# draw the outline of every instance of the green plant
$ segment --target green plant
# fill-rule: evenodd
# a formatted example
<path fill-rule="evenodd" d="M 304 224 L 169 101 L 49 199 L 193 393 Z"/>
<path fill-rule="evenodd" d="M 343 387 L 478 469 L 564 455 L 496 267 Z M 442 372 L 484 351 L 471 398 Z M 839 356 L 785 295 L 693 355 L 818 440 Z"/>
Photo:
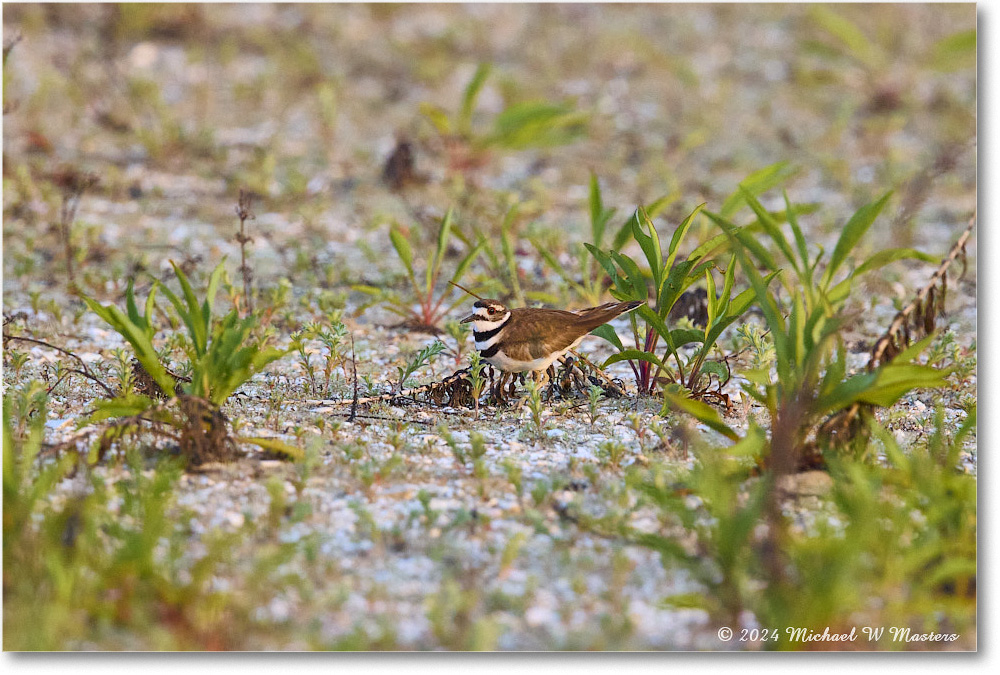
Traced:
<path fill-rule="evenodd" d="M 480 164 L 483 153 L 492 148 L 514 150 L 565 145 L 578 139 L 585 133 L 589 114 L 575 110 L 570 104 L 542 101 L 525 101 L 509 105 L 495 117 L 490 130 L 479 128 L 472 122 L 477 99 L 492 71 L 492 65 L 481 62 L 464 90 L 461 105 L 455 113 L 450 114 L 440 106 L 426 102 L 421 104 L 420 111 L 444 140 L 450 153 L 450 165 L 453 170 Z"/>
<path fill-rule="evenodd" d="M 179 433 L 174 436 L 192 461 L 199 462 L 213 456 L 227 456 L 233 445 L 227 430 L 228 422 L 219 408 L 237 388 L 286 352 L 268 347 L 250 336 L 258 321 L 254 314 L 240 320 L 235 309 L 220 319 L 213 315 L 214 301 L 223 269 L 221 262 L 210 276 L 204 298 L 200 303 L 185 273 L 174 264 L 174 270 L 182 289 L 183 299 L 158 281 L 150 291 L 142 315 L 138 310 L 131 281 L 126 292 L 126 312 L 113 305 L 103 306 L 87 296 L 83 298 L 91 310 L 120 333 L 132 348 L 139 363 L 169 401 L 164 406 L 143 394 L 97 402 L 91 422 L 120 416 L 151 422 L 156 426 L 166 425 Z M 188 332 L 182 346 L 186 356 L 191 382 L 182 389 L 153 346 L 154 327 L 152 322 L 157 288 L 167 297 Z M 240 438 L 281 454 L 297 456 L 302 452 L 274 439 Z"/>
<path fill-rule="evenodd" d="M 450 208 L 442 220 L 437 235 L 436 250 L 427 262 L 423 283 L 418 282 L 414 267 L 414 255 L 410 240 L 396 224 L 390 228 L 390 239 L 398 256 L 403 263 L 413 292 L 420 308 L 414 310 L 412 306 L 397 295 L 380 288 L 356 284 L 355 289 L 372 296 L 376 302 L 382 301 L 387 303 L 387 309 L 403 318 L 404 324 L 413 329 L 439 333 L 438 325 L 449 312 L 465 299 L 461 298 L 445 307 L 455 288 L 452 284 L 445 288 L 439 297 L 435 297 L 435 289 L 441 273 L 446 250 L 452 234 L 453 213 Z M 451 283 L 458 283 L 485 246 L 485 242 L 480 242 L 461 259 L 450 279 Z"/>
<path fill-rule="evenodd" d="M 475 419 L 479 419 L 480 399 L 485 388 L 486 380 L 483 372 L 488 363 L 482 361 L 481 355 L 478 350 L 473 350 L 470 354 L 470 358 L 469 377 L 472 387 L 471 393 L 473 398 L 475 411 Z"/>
<path fill-rule="evenodd" d="M 717 295 L 714 271 L 719 267 L 711 255 L 713 247 L 701 245 L 684 260 L 678 261 L 680 245 L 703 206 L 699 206 L 674 230 L 664 258 L 657 230 L 643 209 L 638 209 L 628 223 L 632 236 L 640 246 L 649 267 L 645 274 L 633 259 L 615 250 L 606 252 L 589 243 L 587 248 L 612 279 L 611 294 L 620 301 L 642 301 L 646 303 L 630 316 L 635 348 L 626 349 L 610 324 L 591 331 L 612 343 L 620 352 L 607 359 L 602 367 L 624 360 L 632 367 L 640 394 L 647 396 L 663 385 L 675 382 L 699 397 L 710 395 L 711 375 L 715 374 L 720 380 L 729 375 L 723 366 L 705 361 L 722 332 L 744 314 L 753 302 L 754 290 L 748 289 L 733 297 L 736 270 L 732 258 L 723 272 L 723 290 Z M 708 285 L 708 320 L 704 329 L 669 329 L 666 322 L 669 312 L 685 290 L 703 277 Z M 701 345 L 692 356 L 685 358 L 679 348 L 692 343 Z M 650 298 L 647 276 L 651 277 L 653 292 Z M 660 339 L 665 345 L 662 355 L 658 351 Z M 773 277 L 773 273 L 765 279 L 765 285 Z M 640 330 L 639 320 L 646 325 Z"/>
<path fill-rule="evenodd" d="M 527 393 L 525 403 L 531 415 L 531 425 L 536 441 L 542 441 L 546 422 L 543 415 L 545 407 L 542 400 L 542 388 L 539 383 L 535 378 L 528 378 L 526 385 Z"/>
<path fill-rule="evenodd" d="M 591 383 L 588 388 L 588 414 L 591 427 L 593 427 L 599 415 L 599 409 L 598 407 L 600 399 L 603 394 L 603 389 L 595 384 Z"/>
<path fill-rule="evenodd" d="M 5 350 L 5 355 L 9 358 L 10 366 L 13 370 L 15 380 L 19 379 L 22 371 L 29 359 L 27 353 L 16 350 Z"/>
<path fill-rule="evenodd" d="M 398 391 L 401 393 L 407 387 L 407 383 L 412 375 L 421 368 L 429 365 L 432 359 L 442 353 L 445 349 L 445 344 L 438 339 L 433 342 L 422 349 L 411 359 L 407 363 L 405 367 L 397 367 L 398 377 Z"/>

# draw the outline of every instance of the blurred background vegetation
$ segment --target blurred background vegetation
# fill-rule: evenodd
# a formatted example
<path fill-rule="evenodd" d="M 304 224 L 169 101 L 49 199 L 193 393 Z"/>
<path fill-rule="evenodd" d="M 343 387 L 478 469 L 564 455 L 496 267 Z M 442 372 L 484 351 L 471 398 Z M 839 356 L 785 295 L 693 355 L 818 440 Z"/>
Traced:
<path fill-rule="evenodd" d="M 641 248 L 615 233 L 637 204 L 674 225 L 704 201 L 727 218 L 744 206 L 736 184 L 755 172 L 793 197 L 810 250 L 832 249 L 848 216 L 891 191 L 853 259 L 895 245 L 943 255 L 976 207 L 976 5 L 17 5 L 4 5 L 3 300 L 34 335 L 70 342 L 100 336 L 81 296 L 121 306 L 130 277 L 191 275 L 200 288 L 225 255 L 231 270 L 253 236 L 243 281 L 219 268 L 220 285 L 261 343 L 293 336 L 314 397 L 348 371 L 342 309 L 396 311 L 415 329 L 438 329 L 455 297 L 442 284 L 455 270 L 515 304 L 539 301 L 574 307 L 607 299 L 604 275 L 581 245 Z M 503 538 L 481 568 L 450 564 L 481 516 L 434 507 L 431 492 L 418 491 L 419 509 L 387 528 L 373 518 L 380 484 L 411 478 L 405 456 L 433 452 L 399 423 L 374 453 L 363 441 L 296 418 L 295 441 L 307 446 L 288 471 L 261 479 L 268 506 L 258 520 L 231 513 L 230 528 L 203 529 L 186 497 L 190 478 L 181 463 L 123 444 L 105 474 L 96 445 L 88 462 L 46 456 L 47 414 L 78 417 L 94 396 L 74 398 L 31 378 L 50 371 L 22 352 L 5 354 L 4 574 L 6 649 L 496 648 L 511 621 L 522 621 L 537 589 L 516 596 L 488 586 L 532 546 L 535 565 L 571 563 L 574 593 L 597 568 L 608 586 L 586 629 L 557 638 L 522 624 L 514 645 L 532 648 L 643 648 L 622 598 L 633 567 L 626 544 L 655 552 L 698 584 L 699 591 L 649 599 L 660 607 L 701 609 L 714 621 L 841 627 L 890 622 L 961 633 L 959 648 L 975 647 L 976 578 L 975 395 L 975 244 L 969 244 L 967 277 L 948 291 L 962 311 L 927 363 L 954 367 L 947 409 L 915 424 L 917 441 L 902 450 L 887 426 L 911 411 L 873 423 L 862 454 L 830 463 L 822 505 L 803 518 L 790 518 L 779 545 L 755 535 L 762 518 L 780 522 L 775 486 L 747 479 L 710 443 L 632 412 L 636 444 L 606 443 L 582 470 L 594 491 L 557 513 L 553 494 L 571 484 L 569 474 L 536 475 L 508 456 L 496 472 L 483 437 L 441 433 L 458 466 L 450 476 L 517 501 L 490 533 Z M 333 555 L 320 554 L 327 533 L 298 534 L 326 498 L 306 489 L 316 472 L 350 496 L 351 545 L 385 564 L 411 547 L 434 561 L 436 587 L 421 588 L 416 610 L 430 627 L 417 639 L 400 633 L 382 587 L 368 588 Z M 885 304 L 873 322 L 877 333 L 926 278 L 926 268 L 896 266 L 864 280 L 844 315 Z M 289 377 L 246 425 L 287 426 Z M 572 549 L 578 536 L 615 542 L 598 564 Z M 444 349 L 434 342 L 397 371 L 400 386 Z M 145 354 L 150 365 L 185 346 L 175 331 Z M 254 220 L 240 221 L 232 209 L 242 188 L 254 193 Z M 717 230 L 699 213 L 683 245 L 690 248 Z M 654 513 L 659 534 L 638 531 L 631 519 L 641 506 Z M 369 616 L 347 605 L 362 594 L 387 611 Z M 785 209 L 772 191 L 752 203 L 758 213 Z M 326 369 L 305 350 L 309 338 L 326 342 Z M 777 357 L 758 331 L 755 352 L 766 368 Z M 764 431 L 752 425 L 739 447 L 763 444 Z M 122 385 L 130 379 L 127 352 L 116 353 Z M 318 616 L 357 621 L 332 632 Z M 622 461 L 643 450 L 655 458 L 648 466 Z M 457 361 L 468 338 L 452 325 Z M 530 430 L 540 440 L 544 424 L 539 406 Z M 844 365 L 843 335 L 830 327 Z M 74 476 L 84 490 L 59 492 Z M 602 413 L 593 399 L 590 424 Z"/>

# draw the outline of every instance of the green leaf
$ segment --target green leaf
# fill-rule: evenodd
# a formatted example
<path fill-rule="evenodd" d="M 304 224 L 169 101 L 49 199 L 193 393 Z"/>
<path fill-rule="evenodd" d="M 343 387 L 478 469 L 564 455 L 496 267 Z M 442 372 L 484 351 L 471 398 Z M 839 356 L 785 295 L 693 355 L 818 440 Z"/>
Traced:
<path fill-rule="evenodd" d="M 674 348 L 679 348 L 687 344 L 694 343 L 703 343 L 706 339 L 703 331 L 696 329 L 675 329 L 669 332 L 670 340 Z"/>
<path fill-rule="evenodd" d="M 740 438 L 734 430 L 724 423 L 716 409 L 701 401 L 694 400 L 669 391 L 664 392 L 665 403 L 671 408 L 690 415 L 702 423 L 731 440 L 736 441 Z"/>
<path fill-rule="evenodd" d="M 897 364 L 893 363 L 882 367 L 874 372 L 855 375 L 842 383 L 827 395 L 817 400 L 816 405 L 821 412 L 834 412 L 845 408 L 857 402 L 866 403 L 882 407 L 890 407 L 902 396 L 913 389 L 942 387 L 946 384 L 945 373 L 932 367 L 912 364 Z"/>
<path fill-rule="evenodd" d="M 598 247 L 602 244 L 606 225 L 615 213 L 614 209 L 607 210 L 604 207 L 600 185 L 596 175 L 592 171 L 590 177 L 589 204 L 592 235 L 592 243 Z"/>
<path fill-rule="evenodd" d="M 809 270 L 809 263 L 808 248 L 802 231 L 798 223 L 796 213 L 788 197 L 787 192 L 783 190 L 782 193 L 786 208 L 786 218 L 792 229 L 797 248 L 799 253 L 801 265 L 800 269 L 805 275 L 807 282 L 811 282 L 811 278 L 808 274 Z"/>
<path fill-rule="evenodd" d="M 399 257 L 403 263 L 409 275 L 413 276 L 413 269 L 412 265 L 413 259 L 413 254 L 409 242 L 398 226 L 393 225 L 390 230 L 390 239 Z"/>
<path fill-rule="evenodd" d="M 831 259 L 823 276 L 822 287 L 827 288 L 837 270 L 870 227 L 884 207 L 891 195 L 891 190 L 878 200 L 862 207 L 853 215 L 843 229 L 832 254 Z"/>
<path fill-rule="evenodd" d="M 426 270 L 425 279 L 425 292 L 427 297 L 430 297 L 433 291 L 434 284 L 445 254 L 452 227 L 452 222 L 453 210 L 450 206 L 442 221 L 438 232 L 437 243 L 435 253 Z"/>
<path fill-rule="evenodd" d="M 458 133 L 467 134 L 471 133 L 471 121 L 477 97 L 489 76 L 492 70 L 492 65 L 486 62 L 482 62 L 478 66 L 472 78 L 464 90 L 458 123 Z"/>
<path fill-rule="evenodd" d="M 267 451 L 293 461 L 300 461 L 305 459 L 305 452 L 301 449 L 276 439 L 270 438 L 239 436 L 236 440 L 240 442 L 248 443 L 256 445 Z"/>
<path fill-rule="evenodd" d="M 607 368 L 608 366 L 621 361 L 630 361 L 639 360 L 648 362 L 661 368 L 667 370 L 666 366 L 655 354 L 635 349 L 624 349 L 619 353 L 611 356 L 603 363 L 602 368 Z"/>
<path fill-rule="evenodd" d="M 938 260 L 935 256 L 912 248 L 894 248 L 882 250 L 876 253 L 867 259 L 853 271 L 855 277 L 880 268 L 892 262 L 902 259 L 914 259 L 932 263 Z"/>
<path fill-rule="evenodd" d="M 668 269 L 672 267 L 679 251 L 679 246 L 684 237 L 693 223 L 694 219 L 697 215 L 704 207 L 705 203 L 697 205 L 678 227 L 673 234 L 668 249 L 668 257 L 663 266 Z"/>
<path fill-rule="evenodd" d="M 724 218 L 730 218 L 740 207 L 744 202 L 746 193 L 757 196 L 784 182 L 789 178 L 797 173 L 797 169 L 790 167 L 787 162 L 778 162 L 748 175 L 739 185 L 735 191 L 725 201 L 718 214 Z"/>
<path fill-rule="evenodd" d="M 964 31 L 960 31 L 944 38 L 937 42 L 931 50 L 930 65 L 935 69 L 946 72 L 952 72 L 964 68 L 975 68 L 977 52 L 977 32 L 974 28 Z"/>
<path fill-rule="evenodd" d="M 725 218 L 712 212 L 705 210 L 705 215 L 719 226 L 723 231 L 726 238 L 735 238 L 742 247 L 749 251 L 768 271 L 774 271 L 780 269 L 773 257 L 761 243 L 753 236 L 756 232 L 754 225 L 760 226 L 759 221 L 749 226 L 741 228 L 735 225 Z M 692 253 L 692 257 L 697 253 L 703 253 L 704 245 Z M 711 243 L 716 244 L 717 239 L 712 239 Z"/>
<path fill-rule="evenodd" d="M 625 274 L 624 279 L 619 275 L 615 275 L 615 281 L 624 281 L 625 283 L 621 285 L 620 290 L 627 293 L 630 300 L 634 300 L 647 301 L 649 292 L 646 280 L 637 264 L 629 257 L 615 251 L 611 251 L 611 257 L 619 266 Z"/>
<path fill-rule="evenodd" d="M 133 417 L 144 413 L 155 406 L 155 402 L 150 398 L 136 393 L 126 398 L 122 397 L 108 400 L 100 400 L 94 403 L 94 411 L 90 416 L 87 423 L 93 423 L 104 420 L 125 417 Z"/>
<path fill-rule="evenodd" d="M 741 186 L 740 189 L 743 193 L 746 201 L 758 217 L 758 221 L 771 239 L 778 247 L 796 272 L 801 276 L 796 256 L 792 248 L 787 239 L 782 232 L 780 227 L 754 196 Z"/>
<path fill-rule="evenodd" d="M 842 15 L 821 4 L 810 5 L 810 16 L 816 24 L 842 43 L 849 55 L 855 58 L 864 65 L 874 69 L 879 67 L 885 62 L 885 57 L 881 51 L 873 42 L 868 39 L 857 25 Z"/>
<path fill-rule="evenodd" d="M 633 237 L 639 245 L 645 256 L 653 277 L 654 287 L 659 287 L 663 270 L 663 259 L 658 234 L 653 224 L 641 208 L 634 213 L 631 223 Z M 643 225 L 648 229 L 649 234 L 643 231 Z"/>
<path fill-rule="evenodd" d="M 224 273 L 224 268 L 225 256 L 222 261 L 218 264 L 211 274 L 209 280 L 206 291 L 205 301 L 210 315 L 214 308 L 214 303 L 222 277 Z"/>
<path fill-rule="evenodd" d="M 735 442 L 728 450 L 733 456 L 744 457 L 752 457 L 757 458 L 761 457 L 767 444 L 767 438 L 763 429 L 754 422 L 751 421 L 746 435 Z"/>
<path fill-rule="evenodd" d="M 107 323 L 127 341 L 133 349 L 136 357 L 150 375 L 169 397 L 174 395 L 174 380 L 166 372 L 152 344 L 151 339 L 144 328 L 133 323 L 123 312 L 113 305 L 102 306 L 87 296 L 82 297 L 90 309 Z"/>
<path fill-rule="evenodd" d="M 571 142 L 582 136 L 586 129 L 587 114 L 574 111 L 570 106 L 545 102 L 535 101 L 515 104 L 507 108 L 495 118 L 494 133 L 483 141 L 485 145 L 497 145 L 511 149 L 523 149 L 531 147 L 545 147 L 561 145 Z"/>
<path fill-rule="evenodd" d="M 451 121 L 445 110 L 439 106 L 425 102 L 419 104 L 419 112 L 426 117 L 439 134 L 443 135 L 447 135 L 451 134 L 452 128 Z"/>
<path fill-rule="evenodd" d="M 603 324 L 590 332 L 591 335 L 594 335 L 602 338 L 609 342 L 620 351 L 624 351 L 624 347 L 614 328 L 609 324 Z"/>
<path fill-rule="evenodd" d="M 485 248 L 487 243 L 485 239 L 479 242 L 459 263 L 450 281 L 458 283 L 467 271 L 470 266 Z"/>

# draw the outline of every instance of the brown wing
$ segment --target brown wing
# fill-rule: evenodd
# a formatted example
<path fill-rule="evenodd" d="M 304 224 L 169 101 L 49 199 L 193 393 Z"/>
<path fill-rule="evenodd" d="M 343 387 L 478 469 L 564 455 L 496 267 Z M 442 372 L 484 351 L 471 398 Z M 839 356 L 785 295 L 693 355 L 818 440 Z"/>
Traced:
<path fill-rule="evenodd" d="M 639 305 L 635 303 L 608 303 L 608 304 L 575 312 L 551 309 L 517 309 L 511 310 L 512 315 L 508 334 L 512 337 L 504 339 L 504 351 L 509 357 L 526 361 L 544 357 L 554 352 L 565 350 L 579 338 L 627 310 Z"/>

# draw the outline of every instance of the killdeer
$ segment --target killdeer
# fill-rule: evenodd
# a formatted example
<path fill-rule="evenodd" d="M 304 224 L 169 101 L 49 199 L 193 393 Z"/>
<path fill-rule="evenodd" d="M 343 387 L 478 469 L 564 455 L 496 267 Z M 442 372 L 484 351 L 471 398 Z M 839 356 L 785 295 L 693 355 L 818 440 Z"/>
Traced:
<path fill-rule="evenodd" d="M 644 303 L 639 301 L 608 303 L 599 306 L 573 311 L 538 308 L 525 308 L 509 309 L 497 300 L 481 299 L 474 303 L 472 313 L 460 323 L 472 323 L 475 346 L 484 361 L 506 374 L 530 372 L 538 374 L 544 384 L 549 367 L 569 351 L 575 348 L 589 332 L 624 313 L 635 309 Z"/>

